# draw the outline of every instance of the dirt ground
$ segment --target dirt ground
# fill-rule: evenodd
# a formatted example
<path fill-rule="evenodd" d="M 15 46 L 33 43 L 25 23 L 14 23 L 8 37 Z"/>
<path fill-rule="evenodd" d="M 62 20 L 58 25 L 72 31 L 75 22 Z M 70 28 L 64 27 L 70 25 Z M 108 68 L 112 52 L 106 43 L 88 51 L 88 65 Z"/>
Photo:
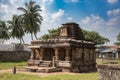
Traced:
<path fill-rule="evenodd" d="M 33 75 L 37 75 L 41 77 L 49 76 L 50 75 L 63 74 L 73 74 L 73 75 L 78 73 L 65 72 L 59 72 L 47 73 L 43 73 L 33 72 L 29 72 L 17 70 L 16 73 L 17 75 L 17 73 L 28 74 Z M 13 74 L 13 73 L 12 69 L 8 69 L 4 70 L 0 70 L 0 74 L 6 73 L 10 73 Z"/>

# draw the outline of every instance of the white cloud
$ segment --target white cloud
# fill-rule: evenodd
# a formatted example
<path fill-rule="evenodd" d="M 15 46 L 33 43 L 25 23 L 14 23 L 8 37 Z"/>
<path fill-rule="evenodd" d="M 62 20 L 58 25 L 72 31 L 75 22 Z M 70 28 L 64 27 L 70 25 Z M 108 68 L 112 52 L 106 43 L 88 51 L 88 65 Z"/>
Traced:
<path fill-rule="evenodd" d="M 67 17 L 68 22 L 69 21 L 72 21 L 74 19 L 71 17 Z"/>
<path fill-rule="evenodd" d="M 71 0 L 71 2 L 78 2 L 78 0 Z"/>
<path fill-rule="evenodd" d="M 42 4 L 47 4 L 45 3 L 49 4 L 53 3 L 54 0 L 41 0 Z"/>
<path fill-rule="evenodd" d="M 52 5 L 52 0 L 43 0 L 43 2 L 41 3 L 41 9 L 42 9 L 42 11 L 41 14 L 43 18 L 42 25 L 41 25 L 41 32 L 40 33 L 38 33 L 38 36 L 40 37 L 41 35 L 46 34 L 48 29 L 56 28 L 59 27 L 61 24 L 62 23 L 62 20 L 61 20 L 64 14 L 64 10 L 61 9 L 58 9 L 58 11 L 55 12 L 51 12 L 50 9 L 48 9 L 49 6 Z M 50 1 L 50 2 L 49 1 Z M 48 2 L 49 2 L 49 3 Z M 50 3 L 50 4 L 49 4 Z"/>
<path fill-rule="evenodd" d="M 120 17 L 119 16 L 115 16 L 117 17 L 110 18 L 106 24 L 108 26 L 112 28 L 115 28 L 118 27 L 116 28 L 120 27 L 117 25 L 120 25 L 119 20 L 120 22 Z"/>
<path fill-rule="evenodd" d="M 0 12 L 4 13 L 8 13 L 8 5 L 4 4 L 0 4 Z"/>
<path fill-rule="evenodd" d="M 60 9 L 59 8 L 58 12 L 56 12 L 52 14 L 51 13 L 51 18 L 54 20 L 60 19 L 60 16 L 61 18 L 64 14 L 64 10 Z"/>
<path fill-rule="evenodd" d="M 120 8 L 116 9 L 115 9 L 107 11 L 107 15 L 111 18 L 107 21 L 109 22 L 105 24 L 109 26 L 113 27 L 111 26 L 116 26 L 120 24 L 119 22 L 120 20 Z"/>
<path fill-rule="evenodd" d="M 91 20 L 91 18 L 87 16 L 86 18 L 81 21 L 83 24 L 89 24 Z"/>
<path fill-rule="evenodd" d="M 89 26 L 86 28 L 91 27 L 91 29 L 97 29 L 98 27 L 101 27 L 101 24 L 102 26 L 109 27 L 109 30 L 111 28 L 117 27 L 118 28 L 118 24 L 120 24 L 119 22 L 120 21 L 120 16 L 119 16 L 120 15 L 120 12 L 118 13 L 118 11 L 117 12 L 116 11 L 114 12 L 114 10 L 111 10 L 110 14 L 108 10 L 107 14 L 110 16 L 109 19 L 107 21 L 102 18 L 103 18 L 97 15 L 93 15 L 92 13 L 91 15 L 86 17 L 79 22 L 83 25 L 86 25 Z M 110 15 L 115 15 L 112 17 Z M 119 15 L 118 15 L 119 14 Z"/>
<path fill-rule="evenodd" d="M 107 2 L 111 4 L 117 3 L 119 1 L 117 0 L 108 0 Z"/>
<path fill-rule="evenodd" d="M 69 3 L 70 2 L 76 3 L 80 0 L 65 0 L 65 2 Z"/>
<path fill-rule="evenodd" d="M 93 14 L 89 16 L 86 17 L 80 21 L 80 25 L 81 25 L 83 29 L 89 30 L 93 30 L 98 32 L 103 36 L 109 38 L 111 42 L 110 44 L 113 44 L 116 40 L 116 36 L 120 31 L 120 26 L 119 28 L 120 22 L 119 23 L 120 19 L 120 16 L 118 15 L 119 11 L 118 8 L 116 12 L 116 10 L 111 10 L 110 14 L 108 10 L 107 14 L 110 15 L 115 15 L 111 17 L 112 16 L 107 16 L 109 17 L 108 20 L 105 20 L 101 17 L 97 15 L 93 15 Z"/>
<path fill-rule="evenodd" d="M 107 15 L 110 16 L 115 16 L 120 15 L 120 8 L 116 9 L 115 9 L 107 11 Z"/>
<path fill-rule="evenodd" d="M 60 21 L 62 17 L 64 14 L 64 10 L 60 9 L 58 11 L 54 12 L 50 12 L 50 8 L 48 11 L 48 7 L 53 4 L 51 3 L 55 0 L 42 0 L 41 7 L 42 11 L 41 14 L 43 18 L 43 21 L 41 27 L 41 31 L 39 35 L 42 35 L 48 32 L 46 31 L 49 29 L 58 27 L 58 26 L 61 21 Z"/>
<path fill-rule="evenodd" d="M 24 0 L 7 0 L 9 1 L 5 4 L 6 3 L 0 3 L 0 14 L 4 14 L 1 16 L 0 16 L 2 20 L 11 20 L 12 16 L 12 15 L 16 14 L 20 14 L 22 12 L 20 12 L 16 9 L 20 6 L 23 6 L 24 5 L 23 1 L 24 3 Z"/>
<path fill-rule="evenodd" d="M 10 4 L 14 5 L 18 0 L 9 0 Z"/>
<path fill-rule="evenodd" d="M 85 19 L 82 19 L 81 22 L 82 25 L 89 25 L 89 27 L 93 27 L 89 30 L 93 29 L 96 29 L 97 26 L 95 25 L 99 25 L 105 21 L 100 17 L 97 15 L 90 14 L 92 15 L 85 17 Z"/>

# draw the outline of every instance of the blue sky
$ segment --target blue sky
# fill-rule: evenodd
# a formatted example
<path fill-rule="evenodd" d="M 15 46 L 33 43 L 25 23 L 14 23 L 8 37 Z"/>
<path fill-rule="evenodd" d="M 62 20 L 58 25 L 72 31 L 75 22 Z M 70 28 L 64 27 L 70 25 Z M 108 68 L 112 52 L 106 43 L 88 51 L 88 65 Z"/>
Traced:
<path fill-rule="evenodd" d="M 68 22 L 75 22 L 79 24 L 81 28 L 87 30 L 91 31 L 93 30 L 98 32 L 103 36 L 109 38 L 111 42 L 108 44 L 112 44 L 116 41 L 116 37 L 117 35 L 120 31 L 120 0 L 33 0 L 35 1 L 40 5 L 42 10 L 41 15 L 42 15 L 44 20 L 43 21 L 41 27 L 41 32 L 40 32 L 36 35 L 39 37 L 44 34 L 47 33 L 47 30 L 52 28 L 56 28 L 60 26 L 61 26 L 61 24 Z M 0 0 L 0 19 L 5 20 L 10 20 L 13 14 L 21 14 L 21 12 L 16 9 L 16 8 L 20 6 L 24 6 L 24 3 L 30 1 L 28 0 Z M 24 37 L 24 38 L 27 43 L 30 43 L 31 39 L 29 34 Z M 10 40 L 6 42 L 13 42 L 13 39 Z M 14 42 L 18 42 L 18 40 L 16 38 Z"/>

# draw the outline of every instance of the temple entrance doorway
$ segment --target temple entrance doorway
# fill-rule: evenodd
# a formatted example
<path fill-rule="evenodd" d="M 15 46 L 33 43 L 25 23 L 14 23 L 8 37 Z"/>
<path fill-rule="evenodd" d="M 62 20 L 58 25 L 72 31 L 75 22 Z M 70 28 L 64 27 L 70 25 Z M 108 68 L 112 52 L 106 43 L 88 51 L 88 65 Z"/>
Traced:
<path fill-rule="evenodd" d="M 43 56 L 43 60 L 46 61 L 52 61 L 53 57 L 54 55 L 55 57 L 54 49 L 52 48 L 46 48 L 44 51 Z"/>
<path fill-rule="evenodd" d="M 61 48 L 59 51 L 59 60 L 61 61 L 65 61 L 65 53 L 66 53 L 65 49 Z"/>

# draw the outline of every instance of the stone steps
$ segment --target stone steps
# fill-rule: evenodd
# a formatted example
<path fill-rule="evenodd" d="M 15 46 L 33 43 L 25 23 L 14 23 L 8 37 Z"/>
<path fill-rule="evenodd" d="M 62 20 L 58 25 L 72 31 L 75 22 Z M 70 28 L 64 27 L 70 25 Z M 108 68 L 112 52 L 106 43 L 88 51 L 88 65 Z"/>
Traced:
<path fill-rule="evenodd" d="M 56 72 L 61 72 L 63 70 L 61 68 L 53 67 L 40 67 L 30 66 L 32 67 L 27 67 L 20 69 L 19 70 L 19 71 L 32 72 L 47 73 Z"/>
<path fill-rule="evenodd" d="M 40 63 L 39 66 L 40 67 L 50 67 L 52 62 L 50 61 L 44 61 Z"/>
<path fill-rule="evenodd" d="M 28 60 L 27 64 L 29 65 L 27 66 L 38 66 L 41 62 L 41 60 Z"/>

